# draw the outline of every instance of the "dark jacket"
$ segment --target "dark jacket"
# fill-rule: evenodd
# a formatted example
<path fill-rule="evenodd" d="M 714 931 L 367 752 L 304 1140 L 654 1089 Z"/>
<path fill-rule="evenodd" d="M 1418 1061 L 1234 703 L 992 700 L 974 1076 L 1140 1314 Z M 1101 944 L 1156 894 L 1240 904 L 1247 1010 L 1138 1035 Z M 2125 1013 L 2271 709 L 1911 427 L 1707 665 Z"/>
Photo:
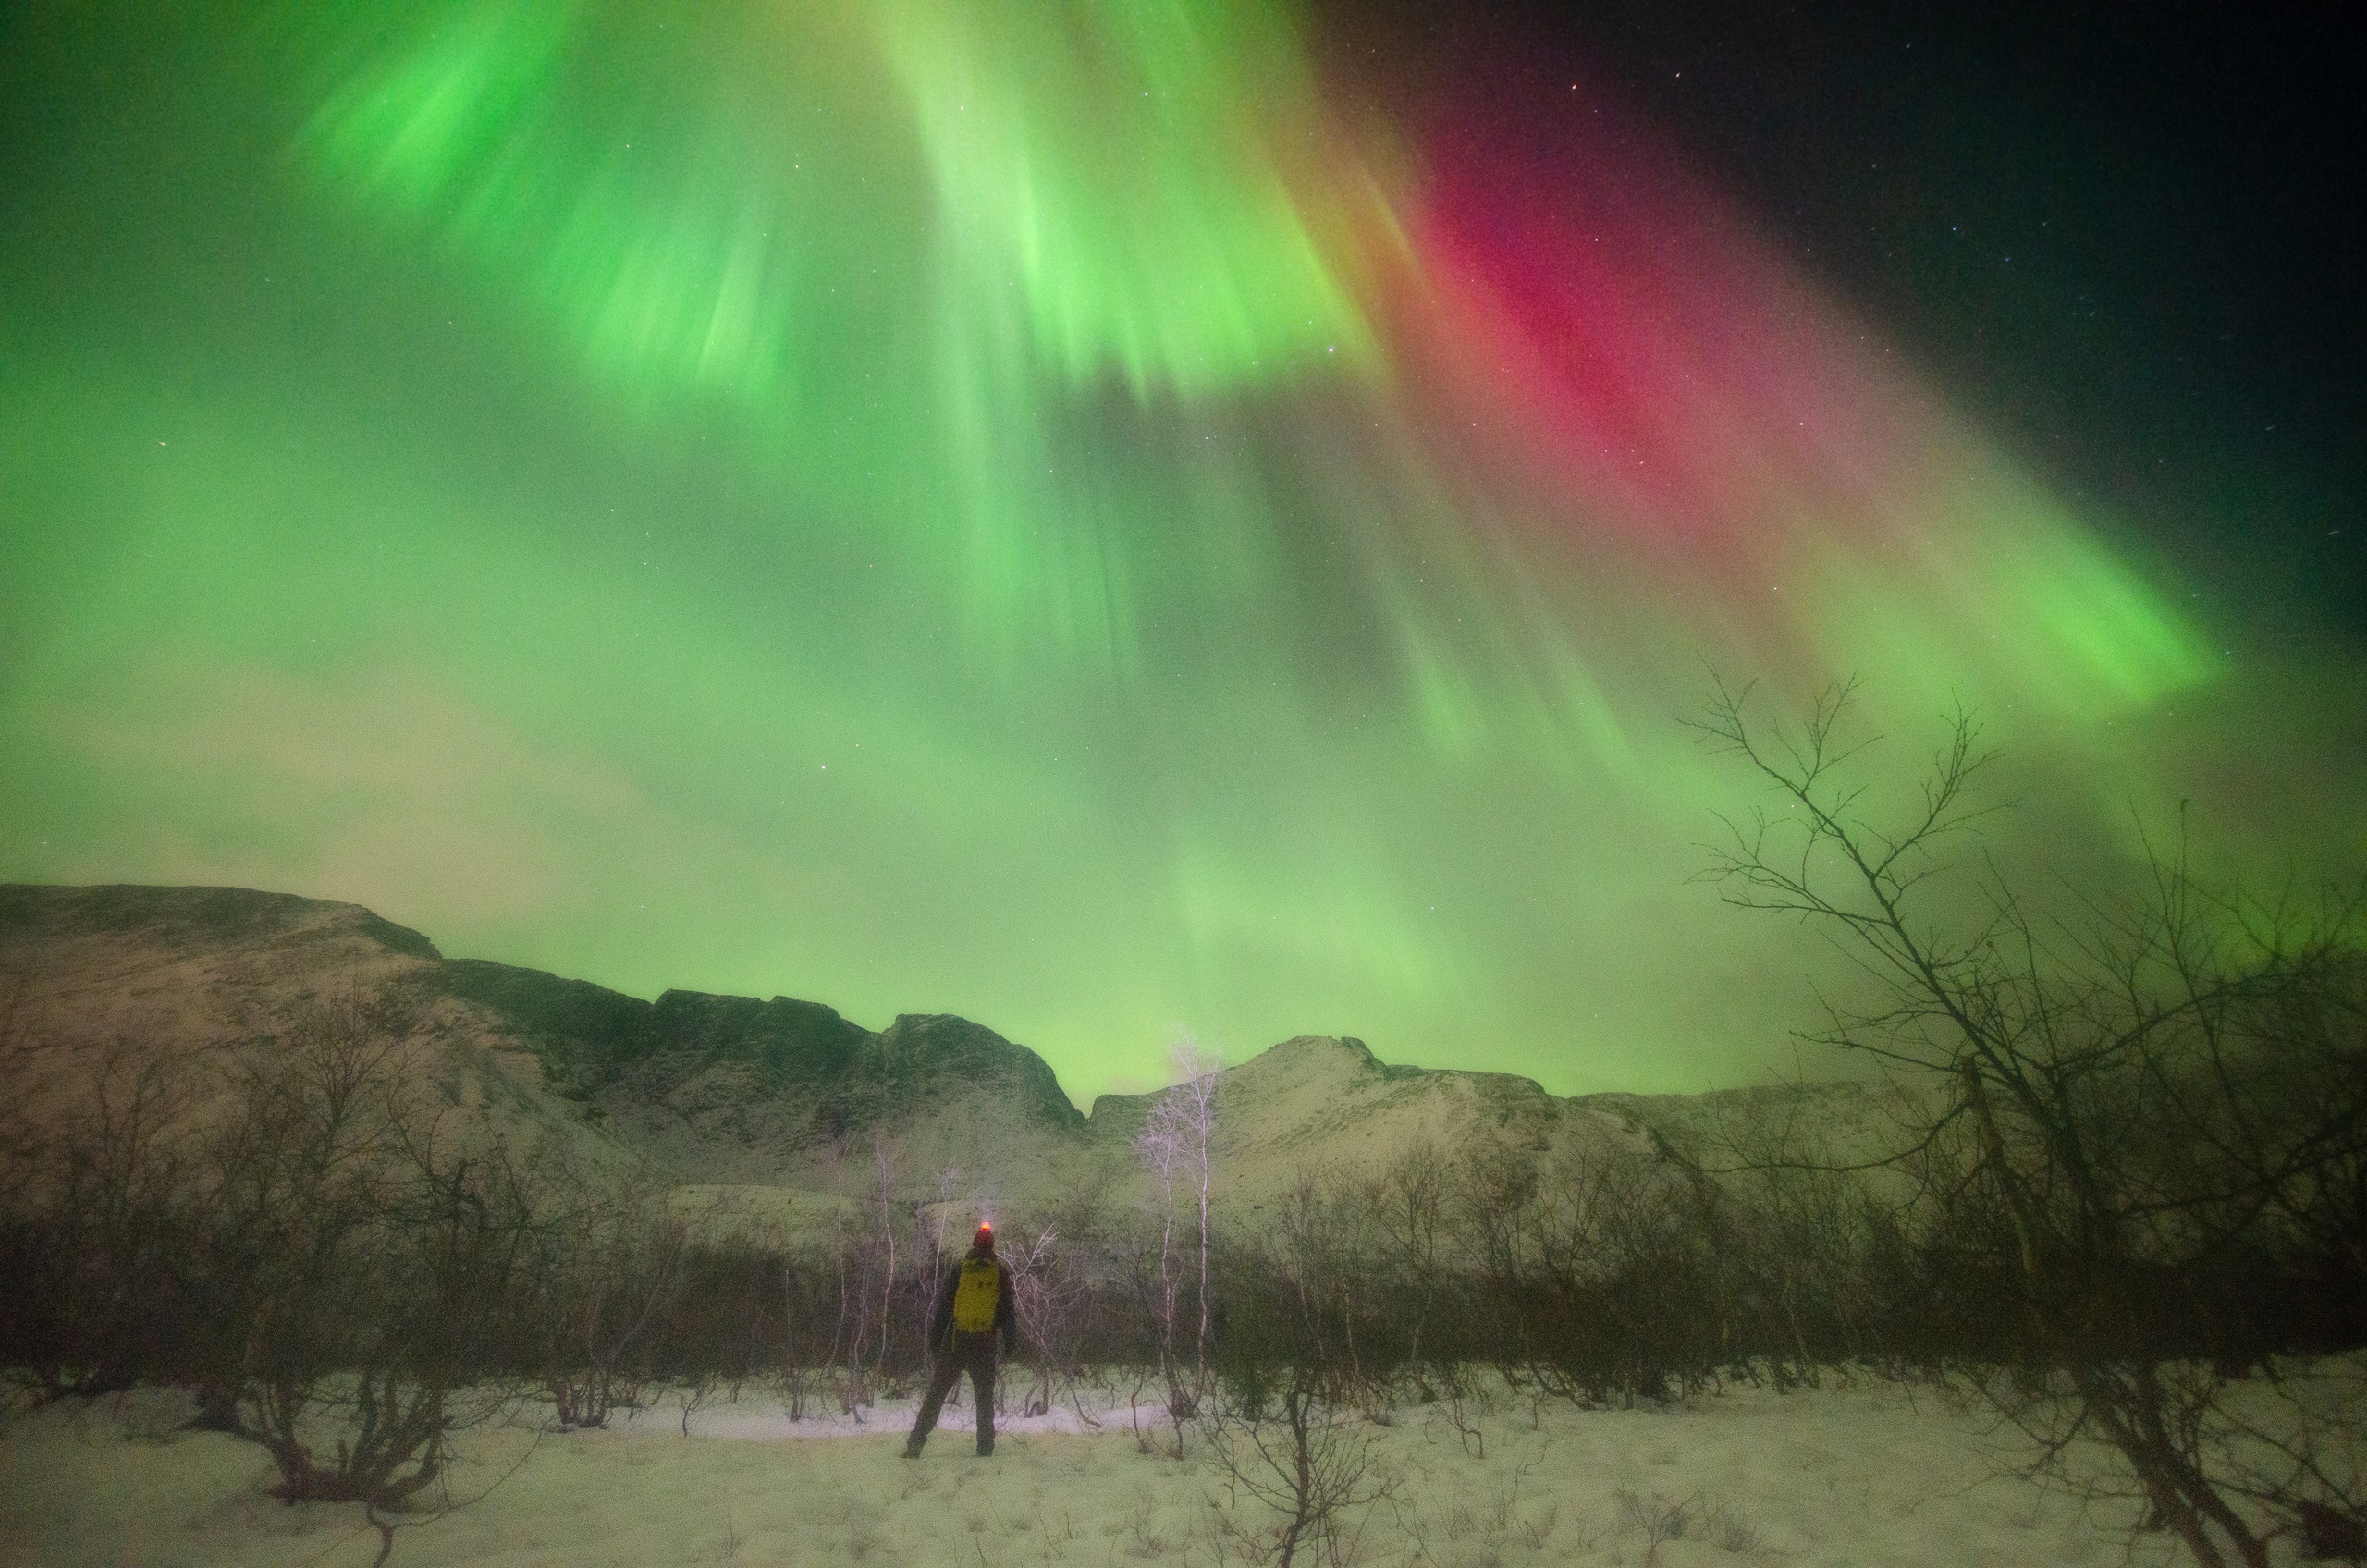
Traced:
<path fill-rule="evenodd" d="M 998 1292 L 994 1329 L 1000 1332 L 1004 1354 L 1014 1354 L 1018 1346 L 1014 1290 L 1010 1268 L 997 1257 Z M 929 1342 L 932 1349 L 942 1349 L 951 1341 L 954 1298 L 962 1271 L 962 1260 L 950 1266 L 938 1292 L 936 1308 L 931 1319 Z M 965 1258 L 992 1256 L 974 1247 L 966 1253 Z"/>

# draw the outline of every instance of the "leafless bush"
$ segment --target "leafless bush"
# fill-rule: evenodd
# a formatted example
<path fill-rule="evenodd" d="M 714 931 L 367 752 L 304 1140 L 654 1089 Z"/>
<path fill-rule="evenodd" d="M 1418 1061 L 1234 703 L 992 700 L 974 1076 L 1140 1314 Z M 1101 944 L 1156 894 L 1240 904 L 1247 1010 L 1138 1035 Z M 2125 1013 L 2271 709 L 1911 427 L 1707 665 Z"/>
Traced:
<path fill-rule="evenodd" d="M 490 1406 L 455 1407 L 455 1393 L 494 1371 L 532 1223 L 523 1185 L 504 1154 L 448 1158 L 405 1109 L 399 1072 L 409 1021 L 386 1006 L 348 995 L 307 1005 L 276 1038 L 235 1067 L 229 1114 L 215 1133 L 193 1199 L 209 1302 L 237 1339 L 236 1359 L 214 1363 L 213 1392 L 233 1429 L 272 1453 L 287 1501 L 357 1501 L 374 1509 L 400 1505 L 439 1476 L 452 1427 Z"/>
<path fill-rule="evenodd" d="M 1093 1212 L 1090 1203 L 1070 1206 L 1084 1240 L 1064 1239 L 1057 1220 L 1036 1229 L 1035 1237 L 1004 1245 L 1000 1253 L 1012 1274 L 1021 1338 L 1036 1364 L 1036 1383 L 1025 1401 L 1024 1413 L 1031 1416 L 1047 1413 L 1064 1382 L 1080 1419 L 1094 1426 L 1077 1393 L 1079 1377 L 1076 1355 L 1085 1312 L 1091 1301 L 1093 1283 L 1088 1251 L 1093 1234 Z"/>
<path fill-rule="evenodd" d="M 1660 1543 L 1683 1539 L 1697 1525 L 1697 1509 L 1693 1497 L 1674 1501 L 1656 1493 L 1649 1499 L 1630 1488 L 1618 1488 L 1615 1493 L 1622 1530 L 1642 1536 L 1647 1545 L 1649 1561 Z"/>
<path fill-rule="evenodd" d="M 1228 1513 L 1238 1510 L 1243 1493 L 1272 1511 L 1277 1520 L 1262 1530 L 1241 1530 L 1239 1539 L 1255 1557 L 1289 1568 L 1301 1551 L 1319 1561 L 1339 1563 L 1343 1514 L 1393 1496 L 1396 1478 L 1377 1460 L 1375 1431 L 1358 1417 L 1318 1400 L 1314 1377 L 1300 1367 L 1269 1399 L 1232 1400 L 1205 1416 L 1201 1423 L 1222 1479 Z"/>
<path fill-rule="evenodd" d="M 553 1401 L 560 1427 L 603 1427 L 617 1406 L 635 1407 L 652 1367 L 647 1353 L 653 1330 L 678 1295 L 690 1226 L 683 1218 L 667 1213 L 662 1193 L 645 1185 L 629 1184 L 614 1191 L 580 1196 L 544 1228 L 533 1317 L 544 1386 Z"/>

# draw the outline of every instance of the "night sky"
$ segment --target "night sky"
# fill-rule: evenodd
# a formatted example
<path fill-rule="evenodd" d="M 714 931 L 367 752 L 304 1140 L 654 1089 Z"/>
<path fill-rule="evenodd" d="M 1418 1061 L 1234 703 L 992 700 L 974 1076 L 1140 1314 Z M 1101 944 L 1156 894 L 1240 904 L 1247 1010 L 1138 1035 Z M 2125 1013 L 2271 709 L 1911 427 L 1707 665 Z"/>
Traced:
<path fill-rule="evenodd" d="M 1359 1035 L 1386 1060 L 1525 1072 L 1554 1090 L 1701 1088 L 1793 1069 L 1788 1035 L 1849 972 L 1807 934 L 1732 913 L 1691 877 L 1716 821 L 1754 798 L 1682 728 L 1719 671 L 1780 707 L 1855 672 L 1864 731 L 1891 737 L 1876 793 L 1903 788 L 1960 697 L 2004 752 L 1991 847 L 2009 875 L 2066 896 L 2115 887 L 2181 810 L 2205 869 L 2267 886 L 2367 866 L 2367 405 L 2358 222 L 2367 83 L 2331 5 L 2217 10 L 2048 6 L 1599 6 L 1507 11 L 1139 0 L 1012 6 L 902 0 L 676 5 L 454 0 L 409 6 L 33 5 L 0 37 L 0 878 L 242 884 L 364 902 L 459 953 L 544 967 L 648 996 L 668 986 L 823 999 L 875 1028 L 900 1011 L 961 1011 L 1041 1050 L 1076 1096 L 1151 1081 L 1179 1023 L 1238 1058 L 1299 1032 Z"/>

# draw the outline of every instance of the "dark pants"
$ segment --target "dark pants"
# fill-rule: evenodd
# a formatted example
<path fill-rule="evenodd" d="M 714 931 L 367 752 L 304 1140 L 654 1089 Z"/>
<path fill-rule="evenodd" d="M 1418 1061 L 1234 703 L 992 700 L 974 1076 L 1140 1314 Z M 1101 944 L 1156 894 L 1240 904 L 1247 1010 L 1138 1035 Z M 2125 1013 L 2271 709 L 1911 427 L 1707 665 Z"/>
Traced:
<path fill-rule="evenodd" d="M 943 1403 L 962 1372 L 966 1369 L 971 1379 L 976 1415 L 976 1452 L 989 1455 L 994 1444 L 994 1401 L 998 1347 L 995 1330 L 977 1333 L 953 1332 L 950 1350 L 941 1348 L 933 1358 L 929 1383 L 906 1447 L 917 1452 L 938 1422 Z"/>

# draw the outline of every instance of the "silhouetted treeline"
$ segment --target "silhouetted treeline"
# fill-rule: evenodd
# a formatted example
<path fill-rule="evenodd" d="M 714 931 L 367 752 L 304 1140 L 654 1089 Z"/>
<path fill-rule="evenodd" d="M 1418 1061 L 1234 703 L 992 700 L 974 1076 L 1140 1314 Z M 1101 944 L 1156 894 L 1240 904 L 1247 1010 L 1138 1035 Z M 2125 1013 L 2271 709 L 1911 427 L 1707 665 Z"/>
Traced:
<path fill-rule="evenodd" d="M 932 1292 L 949 1256 L 933 1193 L 849 1195 L 833 1242 L 731 1232 L 650 1190 L 551 1170 L 499 1147 L 463 1154 L 406 1129 L 383 1096 L 368 1022 L 347 1019 L 284 1049 L 274 1074 L 242 1076 L 234 1110 L 190 1133 L 164 1070 L 116 1059 L 86 1111 L 43 1137 L 14 1136 L 0 1239 L 0 1359 L 49 1396 L 94 1393 L 143 1381 L 197 1387 L 217 1420 L 313 1377 L 386 1366 L 447 1383 L 523 1378 L 552 1391 L 568 1421 L 593 1424 L 642 1384 L 769 1381 L 801 1371 L 806 1398 L 857 1402 L 917 1375 Z M 1966 1135 L 1934 1140 L 1903 1194 L 1895 1178 L 1750 1159 L 1747 1129 L 1711 1151 L 1655 1146 L 1588 1153 L 1414 1146 L 1376 1174 L 1309 1173 L 1246 1238 L 1220 1228 L 1210 1256 L 1210 1378 L 1311 1366 L 1338 1396 L 1423 1395 L 1481 1367 L 1582 1402 L 1655 1398 L 1713 1376 L 1805 1380 L 1833 1363 L 1863 1362 L 1903 1376 L 2029 1355 L 2027 1284 L 2013 1228 Z M 2268 1355 L 2367 1344 L 2367 1250 L 2353 1229 L 2306 1231 L 2263 1215 L 2247 1229 L 2210 1226 L 2207 1248 L 2127 1256 L 2079 1334 L 2243 1370 Z M 1023 1286 L 1029 1352 L 1052 1379 L 1159 1361 L 1149 1219 L 1083 1195 L 1059 1214 L 1008 1217 L 1001 1230 Z M 1181 1311 L 1196 1311 L 1196 1280 L 1184 1280 Z"/>

